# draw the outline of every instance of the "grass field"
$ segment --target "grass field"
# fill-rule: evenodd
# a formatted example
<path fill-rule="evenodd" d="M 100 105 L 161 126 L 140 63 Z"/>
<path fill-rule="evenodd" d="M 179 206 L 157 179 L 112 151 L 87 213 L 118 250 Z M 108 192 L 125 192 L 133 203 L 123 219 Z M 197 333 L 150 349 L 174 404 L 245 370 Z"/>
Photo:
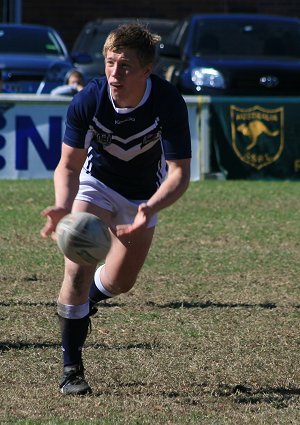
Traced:
<path fill-rule="evenodd" d="M 61 348 L 56 314 L 56 299 L 63 271 L 63 259 L 53 241 L 40 239 L 39 231 L 44 221 L 39 212 L 53 201 L 52 181 L 0 181 L 0 268 L 0 423 L 27 425 L 47 424 L 162 425 L 247 425 L 300 424 L 300 372 L 299 363 L 300 341 L 299 327 L 300 309 L 299 287 L 300 209 L 300 182 L 206 181 L 191 183 L 189 190 L 179 202 L 161 213 L 153 246 L 136 285 L 130 293 L 103 303 L 93 321 L 93 329 L 88 338 L 84 354 L 87 378 L 94 391 L 91 397 L 65 397 L 57 390 L 61 372 Z"/>

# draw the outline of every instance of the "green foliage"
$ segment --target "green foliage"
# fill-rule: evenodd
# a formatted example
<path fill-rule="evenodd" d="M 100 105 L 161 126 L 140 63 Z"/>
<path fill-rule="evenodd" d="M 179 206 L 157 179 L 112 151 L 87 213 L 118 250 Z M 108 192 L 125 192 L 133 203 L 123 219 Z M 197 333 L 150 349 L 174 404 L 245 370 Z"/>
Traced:
<path fill-rule="evenodd" d="M 161 212 L 153 246 L 136 285 L 130 293 L 103 303 L 93 321 L 93 330 L 88 338 L 84 354 L 87 377 L 94 391 L 91 397 L 64 397 L 57 391 L 61 368 L 60 338 L 55 312 L 56 300 L 63 272 L 63 259 L 54 242 L 38 236 L 45 219 L 40 214 L 42 209 L 53 203 L 52 182 L 45 180 L 15 181 L 0 181 L 0 330 L 0 423 L 26 425 L 137 425 L 141 424 L 182 425 L 243 425 L 250 424 L 273 425 L 298 424 L 300 403 L 299 330 L 300 303 L 299 298 L 300 184 L 295 182 L 205 181 L 191 183 L 189 190 L 175 205 Z"/>

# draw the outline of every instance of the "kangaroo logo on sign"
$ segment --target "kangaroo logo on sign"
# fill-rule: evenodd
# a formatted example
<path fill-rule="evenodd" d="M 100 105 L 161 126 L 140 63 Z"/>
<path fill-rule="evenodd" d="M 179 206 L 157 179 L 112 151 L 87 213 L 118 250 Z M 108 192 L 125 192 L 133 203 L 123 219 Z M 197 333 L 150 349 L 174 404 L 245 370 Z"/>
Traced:
<path fill-rule="evenodd" d="M 279 159 L 284 149 L 284 140 L 283 135 L 284 131 L 284 108 L 280 107 L 275 109 L 266 109 L 259 106 L 255 106 L 250 108 L 244 109 L 232 105 L 230 106 L 231 118 L 232 143 L 233 148 L 237 156 L 244 162 L 258 170 L 271 164 Z"/>

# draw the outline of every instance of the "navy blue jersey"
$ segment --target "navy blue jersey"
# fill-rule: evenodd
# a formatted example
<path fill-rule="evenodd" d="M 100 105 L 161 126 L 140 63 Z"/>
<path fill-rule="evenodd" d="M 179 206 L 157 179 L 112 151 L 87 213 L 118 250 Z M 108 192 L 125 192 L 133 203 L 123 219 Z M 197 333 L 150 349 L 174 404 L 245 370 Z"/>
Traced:
<path fill-rule="evenodd" d="M 173 160 L 191 158 L 191 144 L 187 109 L 183 98 L 171 84 L 155 76 L 151 76 L 151 91 L 145 103 L 127 113 L 119 113 L 114 107 L 109 96 L 106 77 L 93 79 L 86 87 L 73 98 L 68 110 L 64 143 L 75 148 L 88 148 L 87 160 L 84 165 L 85 171 L 101 181 L 111 188 L 127 198 L 135 200 L 149 199 L 158 188 L 166 175 L 166 160 Z"/>

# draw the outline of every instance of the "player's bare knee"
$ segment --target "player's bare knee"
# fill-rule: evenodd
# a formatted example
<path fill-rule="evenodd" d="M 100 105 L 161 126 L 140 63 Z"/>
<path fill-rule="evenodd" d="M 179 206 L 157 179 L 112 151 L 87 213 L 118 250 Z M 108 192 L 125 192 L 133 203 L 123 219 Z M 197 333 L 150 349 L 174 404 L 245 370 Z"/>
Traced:
<path fill-rule="evenodd" d="M 126 293 L 130 291 L 134 285 L 136 280 L 137 279 L 131 280 L 126 279 L 128 280 L 122 281 L 114 282 L 109 285 L 110 286 L 110 290 L 108 287 L 107 289 L 111 292 L 117 295 Z"/>

